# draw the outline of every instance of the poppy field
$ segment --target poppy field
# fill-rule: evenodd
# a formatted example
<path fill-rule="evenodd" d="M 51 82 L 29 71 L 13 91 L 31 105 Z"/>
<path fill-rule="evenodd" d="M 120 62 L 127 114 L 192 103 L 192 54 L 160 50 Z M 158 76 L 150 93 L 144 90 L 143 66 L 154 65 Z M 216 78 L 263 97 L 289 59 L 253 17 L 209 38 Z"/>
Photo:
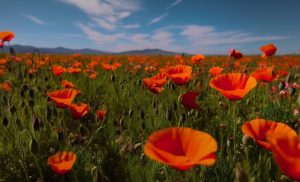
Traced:
<path fill-rule="evenodd" d="M 3 51 L 0 56 L 0 181 L 167 181 L 171 182 L 196 181 L 300 181 L 300 97 L 299 93 L 300 75 L 300 56 L 296 55 L 278 56 L 275 52 L 280 48 L 273 44 L 260 46 L 262 55 L 249 56 L 237 50 L 231 49 L 228 56 L 183 55 L 169 56 L 157 55 L 149 56 L 133 55 L 83 55 L 79 54 L 65 55 L 40 54 L 39 50 L 26 54 L 16 54 Z M 14 37 L 13 32 L 0 32 L 1 48 Z"/>

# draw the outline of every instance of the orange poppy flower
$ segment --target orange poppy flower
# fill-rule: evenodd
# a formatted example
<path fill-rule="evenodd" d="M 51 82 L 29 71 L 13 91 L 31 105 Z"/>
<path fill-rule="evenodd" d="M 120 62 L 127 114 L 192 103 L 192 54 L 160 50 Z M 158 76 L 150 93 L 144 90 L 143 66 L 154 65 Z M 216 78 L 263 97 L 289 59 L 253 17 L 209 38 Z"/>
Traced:
<path fill-rule="evenodd" d="M 1 87 L 3 91 L 8 92 L 11 90 L 11 86 L 9 82 L 4 82 L 6 83 L 1 84 Z"/>
<path fill-rule="evenodd" d="M 63 80 L 62 79 L 61 84 L 64 88 L 73 88 L 74 86 L 75 85 L 71 82 L 67 80 Z"/>
<path fill-rule="evenodd" d="M 275 135 L 280 135 L 284 133 L 286 134 L 293 135 L 297 136 L 296 132 L 287 125 L 283 123 L 277 122 L 261 119 L 254 119 L 243 124 L 241 129 L 244 134 L 252 138 L 257 144 L 266 149 L 269 150 L 271 149 L 271 146 L 266 136 L 267 132 L 271 131 Z"/>
<path fill-rule="evenodd" d="M 76 103 L 78 104 L 73 103 L 75 104 L 70 104 L 69 110 L 70 108 L 71 114 L 73 119 L 80 119 L 84 116 L 89 112 L 89 106 L 87 104 L 83 103 Z"/>
<path fill-rule="evenodd" d="M 240 100 L 251 90 L 257 85 L 256 79 L 250 76 L 240 73 L 231 73 L 227 74 L 222 74 L 217 76 L 210 80 L 209 84 L 211 88 L 213 88 L 221 92 L 224 96 L 230 100 Z"/>
<path fill-rule="evenodd" d="M 277 49 L 275 45 L 273 44 L 268 44 L 263 46 L 259 49 L 263 52 L 263 55 L 268 57 L 272 56 L 276 53 Z"/>
<path fill-rule="evenodd" d="M 8 61 L 5 59 L 0 59 L 0 65 L 6 65 Z"/>
<path fill-rule="evenodd" d="M 79 68 L 82 67 L 82 63 L 80 62 L 75 62 L 71 65 L 75 68 Z"/>
<path fill-rule="evenodd" d="M 64 152 L 59 152 L 53 155 L 48 158 L 48 164 L 55 173 L 59 175 L 63 175 L 69 172 L 72 168 L 76 160 L 76 154 L 75 154 L 71 152 L 62 151 Z"/>
<path fill-rule="evenodd" d="M 195 110 L 199 109 L 199 105 L 196 103 L 196 99 L 199 94 L 199 92 L 197 92 L 191 91 L 193 92 L 188 92 L 182 95 L 181 98 L 181 102 L 186 108 L 193 109 L 197 109 Z"/>
<path fill-rule="evenodd" d="M 81 72 L 81 68 L 77 68 L 69 67 L 68 70 L 69 73 L 73 74 L 77 74 Z"/>
<path fill-rule="evenodd" d="M 205 56 L 201 54 L 198 54 L 191 57 L 191 63 L 194 64 L 198 64 L 203 60 L 205 59 Z"/>
<path fill-rule="evenodd" d="M 59 65 L 53 65 L 51 69 L 54 75 L 59 76 L 60 76 L 67 71 L 66 70 L 64 67 L 63 67 Z"/>
<path fill-rule="evenodd" d="M 96 112 L 96 116 L 101 120 L 103 120 L 105 118 L 107 111 L 108 110 L 97 110 Z"/>
<path fill-rule="evenodd" d="M 50 98 L 56 105 L 59 108 L 68 108 L 74 99 L 76 95 L 80 93 L 80 91 L 72 89 L 63 89 L 61 90 L 57 90 L 52 92 L 48 92 L 47 94 Z"/>
<path fill-rule="evenodd" d="M 221 73 L 224 69 L 220 67 L 216 66 L 211 68 L 210 68 L 209 72 L 212 76 L 216 76 L 220 74 L 221 74 Z"/>
<path fill-rule="evenodd" d="M 89 78 L 94 79 L 96 78 L 97 74 L 98 73 L 93 73 L 89 75 Z"/>
<path fill-rule="evenodd" d="M 272 82 L 273 80 L 277 79 L 278 75 L 274 74 L 273 71 L 273 67 L 268 67 L 266 68 L 260 68 L 255 70 L 251 75 L 253 77 L 257 80 L 260 81 L 268 82 Z"/>
<path fill-rule="evenodd" d="M 215 153 L 217 150 L 217 143 L 213 137 L 206 133 L 189 128 L 179 127 L 174 127 L 157 131 L 150 135 L 144 147 L 144 152 L 149 158 L 158 162 L 163 163 L 172 167 L 179 170 L 187 170 L 191 168 L 195 165 L 212 166 L 216 161 L 216 157 Z"/>
<path fill-rule="evenodd" d="M 7 41 L 11 41 L 15 36 L 13 32 L 0 32 L 0 40 L 3 42 Z"/>
<path fill-rule="evenodd" d="M 117 63 L 110 64 L 106 63 L 102 63 L 102 68 L 105 70 L 110 70 L 114 71 L 118 69 L 121 65 L 121 63 L 115 62 Z"/>
<path fill-rule="evenodd" d="M 267 135 L 267 140 L 269 141 L 271 148 L 273 156 L 278 166 L 283 173 L 287 176 L 295 180 L 300 181 L 300 138 L 294 135 L 289 135 L 289 133 L 283 133 L 279 135 L 277 135 L 272 132 L 268 132 Z"/>
<path fill-rule="evenodd" d="M 151 91 L 156 94 L 162 92 L 164 90 L 163 86 L 165 85 L 167 81 L 166 79 L 166 75 L 161 73 L 159 73 L 150 78 L 147 78 L 143 79 L 143 82 L 146 87 Z"/>
<path fill-rule="evenodd" d="M 174 84 L 179 85 L 183 85 L 189 82 L 192 77 L 192 68 L 191 66 L 181 65 L 176 65 L 178 66 L 174 66 L 167 68 L 166 73 L 168 77 L 172 80 Z"/>
<path fill-rule="evenodd" d="M 233 49 L 232 48 L 229 52 L 229 56 L 234 58 L 235 59 L 239 59 L 243 57 L 243 55 L 240 51 Z"/>

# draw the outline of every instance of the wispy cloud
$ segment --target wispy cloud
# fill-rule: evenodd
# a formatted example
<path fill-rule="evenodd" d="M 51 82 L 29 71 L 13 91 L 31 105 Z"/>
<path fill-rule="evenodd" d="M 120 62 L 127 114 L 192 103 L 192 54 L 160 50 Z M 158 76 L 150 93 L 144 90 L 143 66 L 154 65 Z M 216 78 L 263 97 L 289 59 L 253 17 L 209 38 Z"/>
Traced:
<path fill-rule="evenodd" d="M 132 29 L 139 28 L 142 26 L 138 24 L 129 24 L 127 25 L 121 25 L 122 28 L 127 29 Z"/>
<path fill-rule="evenodd" d="M 33 22 L 39 25 L 46 25 L 47 23 L 39 18 L 31 15 L 23 15 L 24 17 Z"/>
<path fill-rule="evenodd" d="M 228 44 L 247 43 L 254 42 L 263 41 L 280 40 L 285 39 L 288 37 L 280 36 L 261 36 L 252 34 L 247 32 L 239 31 L 227 30 L 229 31 L 218 31 L 212 26 L 189 25 L 182 30 L 180 34 L 181 35 L 188 39 L 189 42 L 194 46 L 202 46 L 221 45 Z"/>
<path fill-rule="evenodd" d="M 164 18 L 168 16 L 168 13 L 166 13 L 162 14 L 162 15 L 151 20 L 148 24 L 149 25 L 151 25 L 159 22 L 164 19 Z"/>
<path fill-rule="evenodd" d="M 183 0 L 176 0 L 168 6 L 167 5 L 166 9 L 169 9 L 181 3 Z"/>
<path fill-rule="evenodd" d="M 139 1 L 137 0 L 126 0 L 128 1 L 120 0 L 84 0 L 86 1 L 80 0 L 61 0 L 61 1 L 66 3 L 77 7 L 87 14 L 91 19 L 93 21 L 100 27 L 109 30 L 113 30 L 117 27 L 121 20 L 126 18 L 130 16 L 135 11 L 139 10 Z"/>
<path fill-rule="evenodd" d="M 125 36 L 123 33 L 111 34 L 104 34 L 100 32 L 95 30 L 88 26 L 81 23 L 77 23 L 76 25 L 84 32 L 89 39 L 93 41 L 97 44 L 100 45 L 104 45 L 106 43 L 117 42 L 117 41 Z"/>

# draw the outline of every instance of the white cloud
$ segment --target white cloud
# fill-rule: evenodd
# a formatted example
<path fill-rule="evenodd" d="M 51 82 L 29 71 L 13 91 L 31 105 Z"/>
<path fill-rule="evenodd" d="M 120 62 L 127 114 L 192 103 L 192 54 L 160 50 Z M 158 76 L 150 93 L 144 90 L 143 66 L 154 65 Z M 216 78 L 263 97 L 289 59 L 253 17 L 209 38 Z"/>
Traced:
<path fill-rule="evenodd" d="M 151 20 L 148 24 L 149 25 L 151 25 L 159 22 L 165 18 L 167 15 L 168 17 L 168 13 L 166 13 L 162 14 L 162 15 Z"/>
<path fill-rule="evenodd" d="M 180 35 L 183 36 L 188 39 L 189 42 L 192 43 L 192 46 L 201 46 L 222 45 L 228 44 L 247 43 L 260 41 L 279 40 L 284 39 L 287 37 L 279 36 L 263 36 L 253 35 L 253 34 L 241 31 L 231 31 L 233 30 L 225 31 L 218 31 L 212 26 L 211 26 L 190 25 L 186 27 L 181 31 Z"/>
<path fill-rule="evenodd" d="M 102 28 L 109 30 L 113 30 L 117 27 L 119 22 L 123 19 L 127 18 L 128 17 L 134 12 L 138 10 L 139 10 L 139 2 L 136 0 L 129 0 L 125 1 L 121 0 L 61 0 L 61 1 L 66 3 L 77 7 L 87 14 L 96 24 Z"/>
<path fill-rule="evenodd" d="M 183 1 L 184 0 L 175 0 L 174 2 L 169 5 L 166 9 L 169 9 L 177 5 Z"/>
<path fill-rule="evenodd" d="M 139 28 L 142 26 L 138 24 L 129 24 L 127 25 L 121 25 L 122 28 L 127 29 L 132 29 Z"/>
<path fill-rule="evenodd" d="M 45 22 L 39 18 L 36 17 L 31 15 L 23 15 L 24 17 L 33 22 L 39 25 L 46 25 L 46 22 Z"/>
<path fill-rule="evenodd" d="M 86 35 L 89 39 L 93 41 L 97 44 L 100 45 L 104 45 L 105 43 L 109 43 L 116 42 L 123 38 L 125 35 L 124 33 L 110 34 L 104 34 L 95 30 L 88 26 L 84 25 L 80 23 L 77 24 L 77 25 Z"/>

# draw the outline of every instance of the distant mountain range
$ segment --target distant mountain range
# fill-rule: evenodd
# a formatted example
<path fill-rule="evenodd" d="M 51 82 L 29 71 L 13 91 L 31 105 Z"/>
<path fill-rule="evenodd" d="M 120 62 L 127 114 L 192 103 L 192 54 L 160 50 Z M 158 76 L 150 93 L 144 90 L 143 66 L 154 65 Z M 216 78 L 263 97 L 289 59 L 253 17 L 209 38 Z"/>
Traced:
<path fill-rule="evenodd" d="M 105 54 L 122 55 L 170 55 L 183 54 L 159 49 L 151 49 L 137 50 L 133 50 L 121 52 L 110 52 L 93 49 L 86 48 L 84 49 L 71 49 L 62 47 L 50 48 L 39 48 L 37 47 L 17 44 L 15 45 L 10 46 L 13 47 L 17 54 L 18 53 L 31 53 L 35 50 L 34 49 L 38 48 L 41 53 L 50 54 L 73 54 L 77 53 L 84 54 L 94 54 L 101 55 Z"/>

